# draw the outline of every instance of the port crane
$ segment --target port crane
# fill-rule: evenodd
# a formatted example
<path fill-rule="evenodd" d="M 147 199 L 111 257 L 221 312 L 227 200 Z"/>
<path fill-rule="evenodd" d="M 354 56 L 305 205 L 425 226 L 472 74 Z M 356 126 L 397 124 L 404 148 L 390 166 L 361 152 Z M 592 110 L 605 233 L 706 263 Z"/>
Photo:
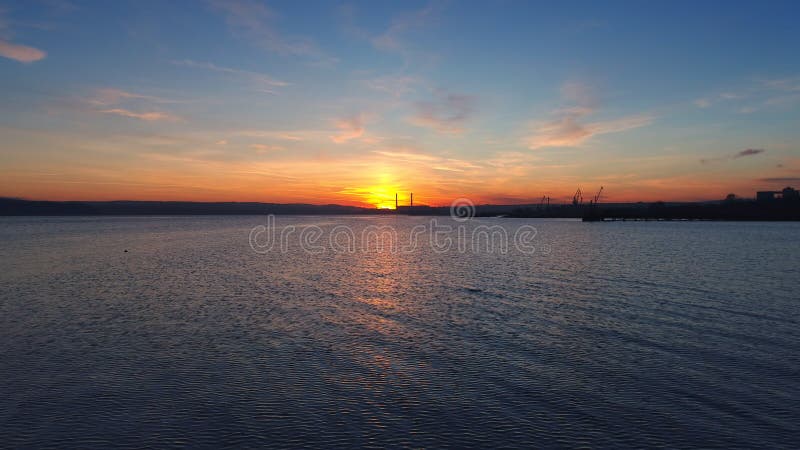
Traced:
<path fill-rule="evenodd" d="M 590 204 L 597 205 L 603 191 L 603 186 L 601 186 L 601 187 L 597 193 L 591 201 L 590 199 Z"/>
<path fill-rule="evenodd" d="M 580 188 L 579 187 L 573 197 L 572 202 L 573 205 L 576 206 L 580 205 L 583 201 L 583 198 L 582 193 Z"/>
<path fill-rule="evenodd" d="M 548 209 L 550 205 L 550 197 L 548 196 L 543 196 L 540 201 L 539 208 L 538 207 L 539 210 Z"/>

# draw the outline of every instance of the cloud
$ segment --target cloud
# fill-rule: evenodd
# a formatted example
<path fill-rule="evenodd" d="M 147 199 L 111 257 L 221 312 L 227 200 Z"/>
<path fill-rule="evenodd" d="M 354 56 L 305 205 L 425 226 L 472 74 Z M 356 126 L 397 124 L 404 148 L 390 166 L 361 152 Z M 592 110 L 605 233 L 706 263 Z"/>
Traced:
<path fill-rule="evenodd" d="M 297 131 L 274 131 L 252 130 L 241 130 L 234 133 L 241 136 L 263 138 L 270 138 L 291 141 L 303 141 L 307 140 L 309 132 L 303 130 Z"/>
<path fill-rule="evenodd" d="M 592 135 L 591 131 L 577 121 L 582 115 L 572 113 L 556 120 L 542 123 L 536 126 L 533 137 L 529 141 L 528 147 L 533 150 L 545 147 L 570 147 L 577 146 Z"/>
<path fill-rule="evenodd" d="M 101 113 L 109 114 L 132 118 L 147 121 L 172 121 L 170 122 L 182 121 L 182 119 L 174 115 L 167 113 L 158 111 L 148 112 L 137 112 L 120 108 L 100 110 Z"/>
<path fill-rule="evenodd" d="M 282 151 L 283 149 L 282 147 L 270 145 L 262 144 L 251 144 L 250 147 L 251 148 L 259 152 L 260 153 L 265 153 L 277 151 Z"/>
<path fill-rule="evenodd" d="M 648 114 L 638 114 L 611 120 L 590 122 L 586 122 L 585 118 L 595 113 L 598 103 L 593 90 L 586 84 L 575 82 L 568 82 L 561 86 L 561 97 L 573 106 L 557 109 L 550 114 L 556 117 L 549 120 L 534 122 L 532 132 L 525 140 L 529 149 L 535 150 L 547 147 L 577 147 L 592 137 L 598 135 L 620 132 L 641 127 L 652 123 L 653 117 Z"/>
<path fill-rule="evenodd" d="M 431 19 L 443 6 L 443 2 L 431 1 L 424 8 L 394 17 L 388 29 L 383 33 L 370 39 L 371 43 L 378 49 L 388 51 L 402 51 L 406 50 L 406 46 L 402 39 L 404 35 L 427 24 Z"/>
<path fill-rule="evenodd" d="M 31 63 L 43 59 L 48 55 L 45 51 L 32 47 L 11 42 L 13 35 L 11 28 L 11 22 L 5 18 L 6 10 L 0 5 L 0 56 L 4 57 L 25 63 Z"/>
<path fill-rule="evenodd" d="M 174 101 L 158 97 L 135 93 L 113 88 L 104 88 L 100 89 L 97 89 L 92 97 L 87 101 L 91 104 L 98 106 L 105 106 L 118 104 L 123 101 L 136 99 L 140 100 L 144 100 L 157 103 L 170 103 Z"/>
<path fill-rule="evenodd" d="M 705 98 L 698 98 L 700 99 L 696 99 L 693 103 L 699 108 L 707 108 L 711 106 L 711 102 L 709 99 Z"/>
<path fill-rule="evenodd" d="M 374 90 L 388 93 L 394 97 L 400 97 L 414 91 L 413 86 L 421 82 L 418 78 L 410 76 L 384 76 L 365 81 L 367 87 Z"/>
<path fill-rule="evenodd" d="M 536 128 L 534 136 L 529 140 L 529 149 L 538 149 L 546 147 L 576 147 L 595 135 L 619 132 L 643 126 L 649 124 L 653 119 L 648 116 L 636 116 L 610 121 L 582 124 L 577 120 L 582 116 L 571 114 L 554 121 L 543 123 Z"/>
<path fill-rule="evenodd" d="M 549 147 L 577 147 L 587 140 L 596 135 L 620 132 L 641 127 L 652 123 L 653 117 L 646 114 L 624 117 L 619 119 L 582 124 L 580 119 L 591 113 L 591 109 L 579 109 L 567 110 L 559 119 L 539 123 L 535 125 L 532 136 L 528 138 L 528 147 L 533 150 Z"/>
<path fill-rule="evenodd" d="M 597 101 L 596 96 L 592 88 L 588 85 L 584 83 L 573 81 L 568 81 L 561 86 L 560 91 L 562 98 L 572 104 L 578 105 L 578 108 L 589 111 L 597 106 Z"/>
<path fill-rule="evenodd" d="M 794 184 L 800 184 L 800 177 L 773 177 L 769 178 L 762 178 L 758 181 L 769 183 Z"/>
<path fill-rule="evenodd" d="M 423 168 L 446 172 L 465 172 L 467 171 L 481 169 L 482 167 L 471 162 L 459 159 L 449 158 L 415 151 L 411 149 L 391 149 L 387 150 L 379 150 L 372 153 L 392 159 L 394 161 L 399 161 L 406 164 L 411 164 Z"/>
<path fill-rule="evenodd" d="M 765 151 L 764 149 L 756 149 L 748 148 L 737 153 L 732 157 L 734 158 L 738 158 L 748 156 L 756 155 L 762 153 L 766 152 Z"/>
<path fill-rule="evenodd" d="M 742 114 L 751 114 L 765 109 L 786 106 L 791 106 L 800 102 L 800 77 L 789 77 L 785 78 L 761 79 L 734 92 L 728 91 L 715 94 L 698 99 L 694 101 L 695 107 L 706 108 L 715 104 L 729 103 L 734 112 Z"/>
<path fill-rule="evenodd" d="M 154 110 L 154 104 L 174 103 L 176 101 L 154 96 L 136 93 L 114 88 L 96 89 L 88 99 L 82 100 L 84 111 L 86 104 L 90 105 L 90 111 L 142 120 L 150 122 L 160 121 L 173 122 L 184 122 L 183 118 L 164 111 Z"/>
<path fill-rule="evenodd" d="M 763 149 L 748 148 L 735 153 L 718 157 L 701 159 L 700 162 L 703 164 L 713 163 L 736 159 L 744 157 L 752 156 L 764 153 L 767 150 Z"/>
<path fill-rule="evenodd" d="M 794 77 L 790 78 L 776 79 L 764 80 L 763 83 L 765 87 L 772 89 L 787 92 L 796 92 L 800 91 L 800 77 Z"/>
<path fill-rule="evenodd" d="M 191 60 L 181 60 L 177 61 L 173 61 L 173 64 L 195 68 L 199 68 L 221 73 L 223 73 L 245 78 L 256 84 L 261 86 L 263 92 L 274 93 L 270 88 L 277 87 L 284 87 L 289 85 L 290 83 L 276 79 L 260 73 L 232 68 L 220 66 L 207 62 L 199 62 Z"/>
<path fill-rule="evenodd" d="M 374 153 L 379 155 L 398 159 L 402 159 L 406 161 L 435 161 L 439 159 L 439 158 L 432 155 L 407 151 L 396 151 L 382 150 L 380 151 L 374 151 Z"/>
<path fill-rule="evenodd" d="M 459 134 L 464 131 L 464 123 L 470 118 L 474 111 L 474 98 L 467 95 L 451 93 L 443 93 L 438 95 L 436 99 L 432 101 L 422 101 L 415 104 L 416 113 L 411 119 L 412 123 L 419 126 L 430 128 L 439 132 Z"/>
<path fill-rule="evenodd" d="M 416 33 L 420 33 L 434 21 L 435 21 L 446 5 L 447 0 L 432 0 L 421 8 L 392 16 L 388 26 L 381 31 L 375 32 L 374 27 L 376 21 L 374 17 L 369 17 L 369 28 L 360 27 L 356 22 L 356 8 L 351 4 L 345 4 L 339 8 L 339 19 L 344 33 L 367 42 L 375 49 L 383 52 L 399 54 L 405 61 L 404 65 L 407 67 L 437 62 L 439 58 L 433 52 L 430 46 L 422 47 L 410 45 L 409 40 Z"/>
<path fill-rule="evenodd" d="M 743 114 L 749 114 L 758 111 L 758 108 L 753 106 L 746 106 L 744 107 L 740 107 L 737 111 L 738 113 Z"/>
<path fill-rule="evenodd" d="M 359 138 L 363 136 L 366 130 L 364 124 L 365 121 L 363 115 L 357 115 L 342 119 L 336 121 L 335 125 L 340 130 L 339 134 L 330 136 L 331 140 L 336 143 L 344 143 L 353 139 Z"/>
<path fill-rule="evenodd" d="M 12 43 L 4 40 L 0 40 L 0 56 L 15 60 L 20 62 L 27 63 L 38 61 L 45 58 L 47 54 L 43 51 L 36 48 Z"/>
<path fill-rule="evenodd" d="M 279 54 L 312 57 L 323 63 L 336 63 L 336 59 L 325 55 L 312 39 L 304 37 L 290 37 L 282 35 L 275 27 L 273 23 L 278 16 L 263 4 L 252 0 L 210 0 L 209 2 L 212 7 L 225 15 L 227 24 L 232 31 L 249 39 L 259 46 L 269 51 Z"/>

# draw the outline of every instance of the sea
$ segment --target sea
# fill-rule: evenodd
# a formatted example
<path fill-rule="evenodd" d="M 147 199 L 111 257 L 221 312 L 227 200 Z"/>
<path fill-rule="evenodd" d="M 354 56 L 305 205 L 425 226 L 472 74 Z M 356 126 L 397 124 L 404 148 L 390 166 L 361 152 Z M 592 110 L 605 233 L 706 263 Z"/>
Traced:
<path fill-rule="evenodd" d="M 800 222 L 583 222 L 571 220 L 385 216 L 343 216 L 0 217 L 0 448 L 348 448 L 355 447 L 430 448 L 798 448 L 800 444 Z"/>

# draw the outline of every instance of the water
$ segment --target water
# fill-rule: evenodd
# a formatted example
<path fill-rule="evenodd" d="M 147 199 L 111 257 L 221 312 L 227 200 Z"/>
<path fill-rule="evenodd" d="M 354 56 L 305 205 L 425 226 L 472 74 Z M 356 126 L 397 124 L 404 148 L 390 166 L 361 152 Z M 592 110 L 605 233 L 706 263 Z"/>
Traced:
<path fill-rule="evenodd" d="M 424 244 L 409 252 L 372 251 L 307 253 L 292 241 L 287 250 L 258 254 L 249 247 L 248 233 L 263 217 L 0 218 L 0 445 L 7 447 L 275 446 L 535 447 L 796 447 L 800 441 L 800 307 L 798 293 L 800 223 L 586 223 L 567 221 L 484 219 L 467 224 L 499 225 L 511 231 L 523 223 L 537 227 L 536 252 L 436 252 Z M 342 224 L 359 231 L 370 224 L 390 224 L 403 236 L 431 219 L 419 217 L 277 217 L 277 226 L 318 227 L 327 232 Z"/>

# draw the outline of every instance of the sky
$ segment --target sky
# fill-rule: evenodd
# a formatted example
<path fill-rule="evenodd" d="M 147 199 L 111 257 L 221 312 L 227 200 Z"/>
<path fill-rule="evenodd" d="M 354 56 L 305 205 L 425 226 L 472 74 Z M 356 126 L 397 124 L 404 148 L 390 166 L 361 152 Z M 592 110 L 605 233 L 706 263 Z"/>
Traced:
<path fill-rule="evenodd" d="M 221 0 L 197 1 L 156 1 L 0 0 L 0 197 L 57 200 L 163 200 L 292 202 L 392 207 L 396 191 L 403 205 L 413 191 L 416 204 L 446 205 L 456 198 L 499 204 L 537 203 L 543 195 L 553 202 L 568 201 L 578 187 L 589 194 L 604 186 L 602 201 L 708 200 L 800 185 L 800 3 L 796 1 L 732 2 L 633 1 L 629 2 L 439 1 L 366 2 Z"/>

